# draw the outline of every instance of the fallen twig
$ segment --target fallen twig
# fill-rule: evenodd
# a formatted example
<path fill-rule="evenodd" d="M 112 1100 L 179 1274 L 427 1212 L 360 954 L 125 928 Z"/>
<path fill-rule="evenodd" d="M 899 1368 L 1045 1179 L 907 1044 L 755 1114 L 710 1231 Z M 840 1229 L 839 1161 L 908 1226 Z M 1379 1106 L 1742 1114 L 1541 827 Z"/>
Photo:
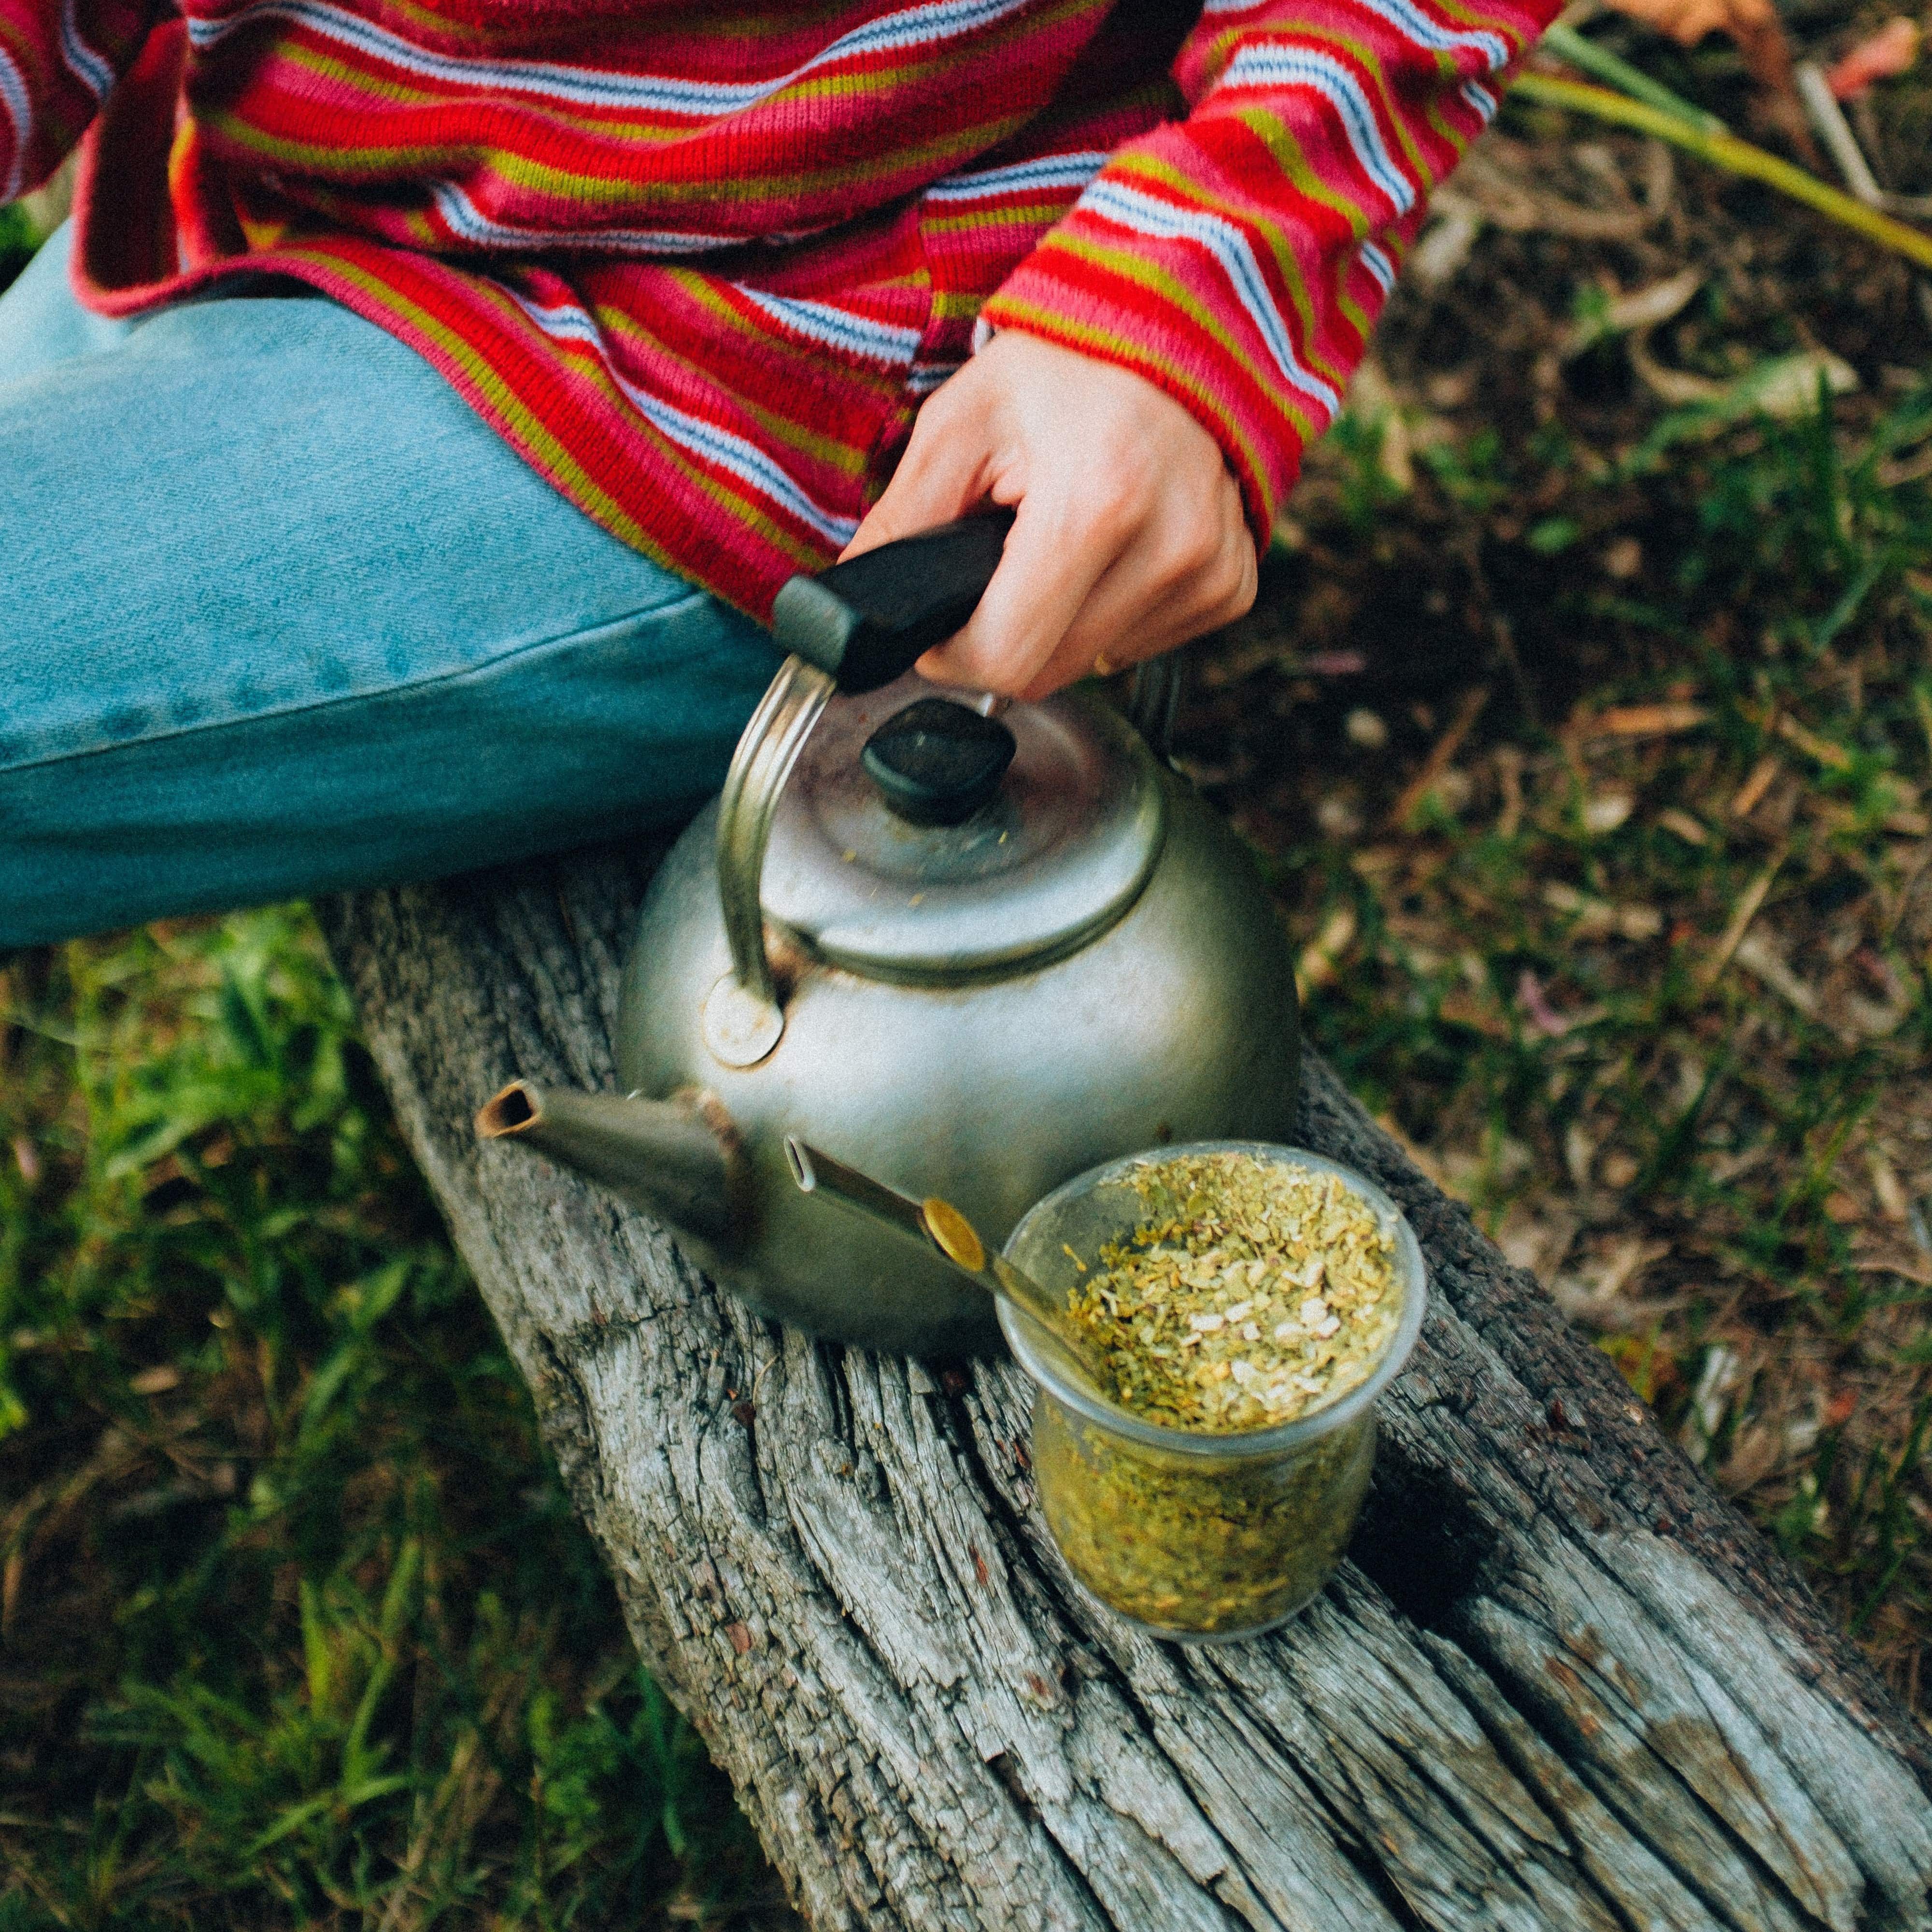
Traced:
<path fill-rule="evenodd" d="M 1780 718 L 1775 728 L 1778 735 L 1828 769 L 1843 772 L 1850 770 L 1855 762 L 1850 752 L 1799 724 L 1796 720 L 1787 716 Z"/>
<path fill-rule="evenodd" d="M 1388 816 L 1384 826 L 1391 828 L 1403 825 L 1419 803 L 1438 784 L 1491 695 L 1488 686 L 1480 686 L 1464 693 L 1454 718 L 1420 769 L 1399 794 Z"/>
<path fill-rule="evenodd" d="M 1728 810 L 1732 818 L 1747 818 L 1760 802 L 1780 770 L 1780 762 L 1775 754 L 1768 754 L 1760 759 L 1732 800 Z"/>
<path fill-rule="evenodd" d="M 1815 62 L 1802 63 L 1796 70 L 1796 86 L 1806 114 L 1839 171 L 1848 190 L 1860 203 L 1873 208 L 1883 208 L 1886 198 L 1821 68 Z"/>
<path fill-rule="evenodd" d="M 1780 848 L 1753 879 L 1737 902 L 1728 925 L 1712 952 L 1696 971 L 1696 984 L 1700 994 L 1708 994 L 1730 963 L 1750 925 L 1756 916 L 1787 854 Z"/>
<path fill-rule="evenodd" d="M 1669 112 L 1603 86 L 1538 74 L 1519 76 L 1510 91 L 1523 99 L 1584 113 L 1654 136 L 1737 175 L 1759 180 L 1928 269 L 1932 269 L 1932 238 L 1827 184 L 1803 169 L 1732 135 L 1711 134 Z"/>
<path fill-rule="evenodd" d="M 1706 706 L 1689 701 L 1664 701 L 1610 707 L 1600 712 L 1581 714 L 1574 728 L 1576 736 L 1584 741 L 1604 738 L 1626 739 L 1672 735 L 1696 728 L 1708 722 L 1712 714 Z"/>

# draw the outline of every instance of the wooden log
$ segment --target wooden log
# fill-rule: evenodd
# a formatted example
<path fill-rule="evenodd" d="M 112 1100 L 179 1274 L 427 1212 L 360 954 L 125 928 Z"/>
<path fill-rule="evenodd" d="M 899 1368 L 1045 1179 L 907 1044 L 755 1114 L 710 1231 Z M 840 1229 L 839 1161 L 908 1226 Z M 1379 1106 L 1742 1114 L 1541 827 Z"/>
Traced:
<path fill-rule="evenodd" d="M 508 1075 L 608 1088 L 620 962 L 647 867 L 604 854 L 333 903 L 324 920 L 404 1127 L 536 1399 L 571 1493 L 608 1560 L 643 1658 L 704 1734 L 808 1921 L 817 1928 L 1303 1928 L 1317 1932 L 1403 1928 L 1774 1931 L 1932 1927 L 1932 1816 L 1925 1741 L 1779 1557 L 1664 1438 L 1616 1375 L 1310 1058 L 1299 1138 L 1367 1172 L 1405 1204 L 1429 1256 L 1436 1297 L 1418 1354 L 1389 1397 L 1374 1490 L 1349 1562 L 1308 1612 L 1268 1638 L 1211 1649 L 1153 1642 L 1100 1612 L 1070 1583 L 1035 1510 L 1026 1458 L 1029 1388 L 1004 1360 L 943 1369 L 815 1342 L 760 1321 L 712 1289 L 661 1229 L 543 1160 L 472 1138 L 472 1108 Z"/>

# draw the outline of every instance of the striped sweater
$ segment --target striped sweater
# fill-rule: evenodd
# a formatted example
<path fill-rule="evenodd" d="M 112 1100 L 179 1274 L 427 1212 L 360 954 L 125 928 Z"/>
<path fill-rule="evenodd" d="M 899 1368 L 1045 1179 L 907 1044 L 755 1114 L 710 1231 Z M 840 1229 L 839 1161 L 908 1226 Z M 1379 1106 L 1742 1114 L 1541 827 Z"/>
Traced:
<path fill-rule="evenodd" d="M 82 140 L 76 273 L 82 299 L 100 313 L 129 315 L 251 271 L 298 277 L 410 343 L 562 494 L 624 541 L 762 618 L 784 578 L 836 555 L 889 475 L 920 401 L 968 355 L 976 326 L 1024 329 L 1138 373 L 1192 411 L 1228 454 L 1258 537 L 1341 397 L 1436 184 L 1496 110 L 1500 76 L 1555 9 L 1546 0 L 0 0 L 0 202 L 32 188 Z"/>

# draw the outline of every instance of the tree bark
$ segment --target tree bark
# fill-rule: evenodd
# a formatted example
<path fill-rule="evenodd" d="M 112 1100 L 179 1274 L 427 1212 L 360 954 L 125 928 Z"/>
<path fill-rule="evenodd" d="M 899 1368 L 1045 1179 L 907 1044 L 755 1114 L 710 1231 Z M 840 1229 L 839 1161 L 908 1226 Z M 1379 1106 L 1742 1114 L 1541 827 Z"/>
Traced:
<path fill-rule="evenodd" d="M 608 1561 L 642 1657 L 706 1737 L 808 1920 L 816 1928 L 1932 1928 L 1932 1818 L 1925 1742 L 1783 1561 L 1662 1436 L 1612 1369 L 1352 1101 L 1318 1058 L 1307 1062 L 1299 1138 L 1369 1173 L 1406 1207 L 1429 1258 L 1435 1297 L 1420 1346 L 1388 1399 L 1375 1488 L 1349 1562 L 1306 1613 L 1268 1638 L 1208 1650 L 1153 1642 L 1100 1612 L 1070 1584 L 1035 1510 L 1026 1462 L 1029 1388 L 1005 1360 L 944 1370 L 814 1342 L 759 1320 L 711 1288 L 659 1228 L 539 1158 L 473 1140 L 473 1108 L 509 1075 L 610 1088 L 619 965 L 647 868 L 634 857 L 605 854 L 333 903 L 324 920 L 405 1132 L 523 1372 L 574 1498 Z"/>

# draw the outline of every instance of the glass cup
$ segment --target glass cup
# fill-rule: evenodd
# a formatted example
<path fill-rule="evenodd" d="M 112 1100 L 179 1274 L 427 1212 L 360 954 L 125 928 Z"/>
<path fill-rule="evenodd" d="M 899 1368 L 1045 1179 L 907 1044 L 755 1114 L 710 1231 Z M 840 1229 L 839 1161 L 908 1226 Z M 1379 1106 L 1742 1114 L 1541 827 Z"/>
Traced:
<path fill-rule="evenodd" d="M 1407 1361 L 1420 1328 L 1426 1302 L 1426 1269 L 1414 1232 L 1389 1197 L 1355 1171 L 1313 1153 L 1261 1142 L 1210 1142 L 1178 1146 L 1115 1161 L 1074 1178 L 1033 1207 L 1006 1244 L 1006 1258 L 1051 1291 L 1066 1294 L 1108 1244 L 1126 1239 L 1148 1210 L 1131 1178 L 1136 1169 L 1186 1156 L 1238 1152 L 1264 1162 L 1336 1176 L 1372 1208 L 1393 1238 L 1400 1306 L 1395 1330 L 1364 1381 L 1329 1404 L 1274 1428 L 1223 1433 L 1177 1429 L 1136 1418 L 1100 1394 L 1064 1347 L 1044 1328 L 1002 1298 L 998 1316 L 1012 1353 L 1036 1384 L 1031 1449 L 1035 1482 L 1048 1528 L 1077 1580 L 1107 1608 L 1160 1637 L 1187 1642 L 1229 1641 L 1261 1633 L 1292 1618 L 1320 1590 L 1341 1558 L 1366 1488 L 1374 1454 L 1376 1399 Z"/>

